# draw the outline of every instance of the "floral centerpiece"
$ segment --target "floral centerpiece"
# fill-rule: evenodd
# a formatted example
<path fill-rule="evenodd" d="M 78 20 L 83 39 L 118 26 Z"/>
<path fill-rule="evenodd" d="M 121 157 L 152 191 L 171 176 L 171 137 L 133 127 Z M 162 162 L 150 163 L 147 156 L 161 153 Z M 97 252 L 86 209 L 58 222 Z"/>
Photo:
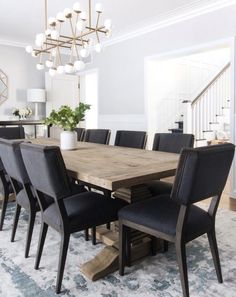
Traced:
<path fill-rule="evenodd" d="M 60 137 L 61 145 L 61 149 L 74 149 L 76 146 L 77 136 L 77 132 L 76 134 L 75 129 L 79 123 L 79 122 L 84 121 L 85 117 L 85 112 L 90 109 L 90 105 L 82 103 L 80 103 L 79 106 L 74 109 L 66 105 L 61 106 L 59 110 L 58 111 L 52 110 L 52 111 L 49 116 L 49 117 L 46 118 L 45 123 L 47 125 L 53 125 L 61 128 L 64 130 L 61 134 Z"/>
<path fill-rule="evenodd" d="M 23 108 L 17 108 L 13 109 L 12 113 L 13 115 L 18 117 L 20 121 L 21 120 L 26 119 L 27 117 L 32 115 L 32 111 L 31 108 L 27 107 Z"/>

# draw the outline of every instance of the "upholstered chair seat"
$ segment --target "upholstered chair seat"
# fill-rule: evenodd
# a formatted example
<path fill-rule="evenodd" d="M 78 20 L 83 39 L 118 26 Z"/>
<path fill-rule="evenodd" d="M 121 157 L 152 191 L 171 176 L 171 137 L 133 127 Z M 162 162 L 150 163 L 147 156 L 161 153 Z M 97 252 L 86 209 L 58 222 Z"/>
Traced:
<path fill-rule="evenodd" d="M 100 194 L 93 192 L 86 192 L 63 199 L 65 208 L 68 218 L 69 224 L 69 228 L 71 233 L 83 230 L 88 228 L 88 224 L 90 227 L 101 225 L 109 221 L 110 222 L 117 220 L 117 211 L 128 204 L 119 199 L 110 199 Z M 53 202 L 43 213 L 43 219 L 48 225 L 53 226 L 57 230 L 61 231 L 62 226 L 57 205 Z"/>
<path fill-rule="evenodd" d="M 179 213 L 180 209 L 180 205 L 175 202 L 169 195 L 161 195 L 163 196 L 154 197 L 148 200 L 148 204 L 144 201 L 133 204 L 125 207 L 119 213 L 119 218 L 123 219 L 122 218 L 134 223 L 150 228 L 154 230 L 158 230 L 171 236 L 176 236 L 176 227 Z M 214 220 L 209 216 L 208 212 L 194 205 L 191 205 L 189 211 L 188 218 L 187 218 L 185 235 L 186 237 L 186 241 L 189 241 L 207 232 L 213 228 Z"/>

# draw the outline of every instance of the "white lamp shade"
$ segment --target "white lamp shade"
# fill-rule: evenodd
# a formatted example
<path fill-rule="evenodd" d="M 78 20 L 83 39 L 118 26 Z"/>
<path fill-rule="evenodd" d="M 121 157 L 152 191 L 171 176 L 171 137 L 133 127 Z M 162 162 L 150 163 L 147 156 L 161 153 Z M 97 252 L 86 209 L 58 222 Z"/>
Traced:
<path fill-rule="evenodd" d="M 27 101 L 30 102 L 39 103 L 46 102 L 46 94 L 45 89 L 28 89 L 27 92 Z"/>

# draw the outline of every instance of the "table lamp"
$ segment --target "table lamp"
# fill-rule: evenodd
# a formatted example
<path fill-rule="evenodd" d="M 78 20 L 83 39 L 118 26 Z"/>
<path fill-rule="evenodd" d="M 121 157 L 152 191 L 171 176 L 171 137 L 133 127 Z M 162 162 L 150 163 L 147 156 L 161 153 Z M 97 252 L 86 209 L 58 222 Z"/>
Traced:
<path fill-rule="evenodd" d="M 46 101 L 46 94 L 45 89 L 28 89 L 27 92 L 27 101 L 30 102 L 35 103 L 35 119 L 39 119 L 43 117 L 43 115 L 39 115 L 39 103 L 45 103 Z"/>

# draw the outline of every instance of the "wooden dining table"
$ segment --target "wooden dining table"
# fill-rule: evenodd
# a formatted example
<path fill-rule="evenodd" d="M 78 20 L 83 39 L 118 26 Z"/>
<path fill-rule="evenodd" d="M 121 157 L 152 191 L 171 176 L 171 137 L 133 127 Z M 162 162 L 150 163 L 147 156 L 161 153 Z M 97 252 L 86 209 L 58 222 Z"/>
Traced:
<path fill-rule="evenodd" d="M 179 156 L 178 154 L 121 147 L 83 142 L 78 142 L 75 150 L 62 150 L 62 155 L 64 159 L 66 167 L 70 176 L 75 179 L 101 190 L 110 197 L 111 193 L 116 197 L 126 200 L 128 203 L 132 203 L 153 197 L 145 183 L 151 180 L 157 180 L 172 176 L 174 176 L 177 167 Z M 133 245 L 136 250 L 134 254 L 133 261 L 148 254 L 150 247 L 150 240 L 145 240 L 145 235 L 140 235 L 140 232 L 134 232 L 133 241 Z M 105 243 L 118 249 L 118 226 L 117 223 L 111 231 L 103 227 L 97 229 L 97 237 Z M 50 146 L 53 145 L 59 146 L 59 141 L 51 138 L 38 138 L 32 140 L 32 143 Z M 103 275 L 102 270 L 105 274 L 110 270 L 105 267 L 101 267 L 99 276 Z M 115 270 L 114 262 L 110 271 Z M 89 269 L 94 269 L 92 265 L 88 265 Z M 87 272 L 87 276 L 94 280 L 96 277 L 90 277 Z M 87 268 L 85 264 L 85 272 Z"/>

